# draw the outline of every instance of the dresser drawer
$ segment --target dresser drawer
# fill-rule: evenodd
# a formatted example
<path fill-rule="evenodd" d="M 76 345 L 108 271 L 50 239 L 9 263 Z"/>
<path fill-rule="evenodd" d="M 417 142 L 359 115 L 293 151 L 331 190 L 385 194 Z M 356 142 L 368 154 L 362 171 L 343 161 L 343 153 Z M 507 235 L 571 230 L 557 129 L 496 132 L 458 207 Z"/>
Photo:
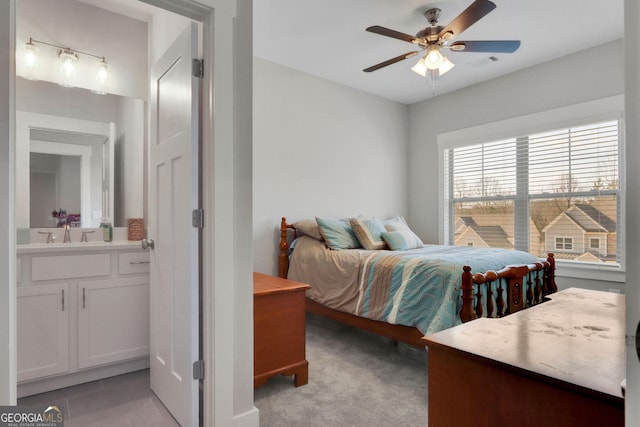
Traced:
<path fill-rule="evenodd" d="M 148 273 L 150 270 L 149 265 L 150 256 L 148 251 L 140 251 L 138 252 L 130 252 L 120 253 L 118 256 L 118 268 L 119 274 Z"/>

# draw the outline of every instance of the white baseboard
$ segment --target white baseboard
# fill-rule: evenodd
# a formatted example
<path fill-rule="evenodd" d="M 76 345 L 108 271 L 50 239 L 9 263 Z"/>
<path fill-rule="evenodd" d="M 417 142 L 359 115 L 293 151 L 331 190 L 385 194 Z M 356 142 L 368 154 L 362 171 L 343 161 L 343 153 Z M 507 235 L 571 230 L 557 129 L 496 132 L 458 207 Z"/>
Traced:
<path fill-rule="evenodd" d="M 68 374 L 31 381 L 19 383 L 17 389 L 17 394 L 18 398 L 24 397 L 67 387 L 97 380 L 149 368 L 150 364 L 149 356 L 121 363 L 94 368 Z"/>

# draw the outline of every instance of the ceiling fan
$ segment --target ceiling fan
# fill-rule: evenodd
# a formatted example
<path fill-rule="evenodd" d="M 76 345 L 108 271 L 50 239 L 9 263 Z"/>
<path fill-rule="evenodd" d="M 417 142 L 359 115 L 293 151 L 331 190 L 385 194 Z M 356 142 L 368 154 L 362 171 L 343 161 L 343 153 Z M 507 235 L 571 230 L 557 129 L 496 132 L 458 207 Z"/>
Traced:
<path fill-rule="evenodd" d="M 495 4 L 488 0 L 475 0 L 472 4 L 445 27 L 437 25 L 442 11 L 438 8 L 432 8 L 427 10 L 424 15 L 430 25 L 420 31 L 414 36 L 376 25 L 366 28 L 366 31 L 412 43 L 420 47 L 426 53 L 411 70 L 425 77 L 430 69 L 434 75 L 440 76 L 453 68 L 454 64 L 440 53 L 442 49 L 449 49 L 455 52 L 477 52 L 514 53 L 520 46 L 520 40 L 451 41 L 465 30 L 496 8 Z M 421 52 L 416 50 L 398 56 L 364 69 L 363 72 L 371 72 L 401 61 L 419 54 Z"/>

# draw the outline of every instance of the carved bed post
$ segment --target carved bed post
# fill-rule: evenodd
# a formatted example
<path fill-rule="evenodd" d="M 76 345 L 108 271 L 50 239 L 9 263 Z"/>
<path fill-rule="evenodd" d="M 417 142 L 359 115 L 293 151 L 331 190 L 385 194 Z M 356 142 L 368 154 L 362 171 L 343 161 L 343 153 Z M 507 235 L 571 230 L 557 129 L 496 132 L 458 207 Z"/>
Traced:
<path fill-rule="evenodd" d="M 278 273 L 279 277 L 283 278 L 287 278 L 288 267 L 289 261 L 288 256 L 287 227 L 286 218 L 282 217 L 281 221 L 280 230 L 281 233 L 279 247 L 280 251 L 279 260 L 279 268 Z"/>
<path fill-rule="evenodd" d="M 550 265 L 546 272 L 546 277 L 547 287 L 548 293 L 553 293 L 557 292 L 557 286 L 555 282 L 555 259 L 553 253 L 548 253 L 547 261 L 548 261 Z"/>
<path fill-rule="evenodd" d="M 460 313 L 460 317 L 463 323 L 478 318 L 473 308 L 473 280 L 470 266 L 464 266 L 463 268 L 461 290 L 462 288 L 462 295 L 463 305 Z"/>
<path fill-rule="evenodd" d="M 294 224 L 287 224 L 285 217 L 282 217 L 280 227 L 280 238 L 279 249 L 280 251 L 278 263 L 278 276 L 286 279 L 288 275 L 289 261 L 289 245 L 287 239 L 287 230 L 289 229 L 293 230 L 293 238 L 296 239 L 297 237 L 297 230 Z"/>

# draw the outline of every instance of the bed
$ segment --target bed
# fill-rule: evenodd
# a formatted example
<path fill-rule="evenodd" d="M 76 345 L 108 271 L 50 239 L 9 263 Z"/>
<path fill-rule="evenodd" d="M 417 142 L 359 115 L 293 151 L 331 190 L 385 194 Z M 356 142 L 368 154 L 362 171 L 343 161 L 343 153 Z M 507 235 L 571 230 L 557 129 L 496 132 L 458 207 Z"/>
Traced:
<path fill-rule="evenodd" d="M 425 245 L 409 229 L 402 217 L 395 217 L 383 224 L 385 232 L 378 232 L 386 238 L 397 232 L 393 227 L 398 227 L 419 241 L 412 246 L 392 245 L 393 241 L 376 241 L 371 245 L 338 249 L 331 246 L 332 238 L 317 218 L 320 229 L 313 229 L 314 221 L 306 220 L 290 224 L 282 217 L 280 227 L 279 276 L 310 284 L 312 288 L 307 291 L 306 311 L 418 347 L 424 347 L 422 336 L 482 317 L 501 317 L 543 302 L 547 296 L 557 290 L 554 277 L 555 265 L 552 253 L 545 259 L 536 258 L 525 252 L 504 249 Z M 341 219 L 344 228 L 349 229 L 348 219 Z M 360 230 L 359 225 L 362 221 L 354 221 L 354 229 Z"/>

